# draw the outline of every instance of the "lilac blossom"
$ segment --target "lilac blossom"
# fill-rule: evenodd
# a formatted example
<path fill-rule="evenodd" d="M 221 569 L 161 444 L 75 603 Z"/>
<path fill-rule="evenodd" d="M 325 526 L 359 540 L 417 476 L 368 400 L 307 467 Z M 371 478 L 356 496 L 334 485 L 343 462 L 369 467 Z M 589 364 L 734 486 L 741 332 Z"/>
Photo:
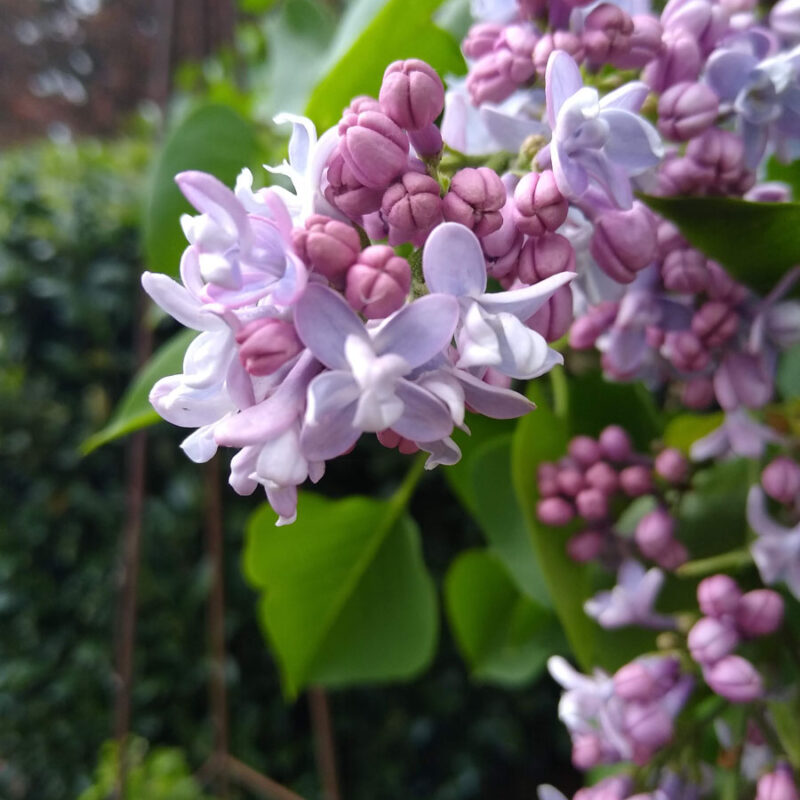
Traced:
<path fill-rule="evenodd" d="M 757 533 L 757 538 L 751 545 L 751 552 L 764 582 L 768 585 L 784 582 L 795 597 L 800 599 L 800 522 L 792 527 L 785 527 L 770 517 L 766 507 L 766 495 L 760 487 L 754 485 L 749 491 L 747 502 L 747 518 L 749 526 Z"/>
<path fill-rule="evenodd" d="M 771 428 L 755 421 L 744 408 L 739 407 L 732 411 L 727 412 L 721 425 L 702 438 L 695 441 L 691 446 L 690 455 L 694 461 L 738 456 L 755 459 L 760 458 L 768 444 L 782 442 L 781 437 Z"/>
<path fill-rule="evenodd" d="M 456 223 L 444 223 L 435 228 L 427 240 L 423 252 L 423 270 L 427 286 L 431 291 L 457 297 L 460 311 L 457 340 L 460 357 L 456 365 L 460 368 L 491 367 L 510 377 L 525 379 L 539 376 L 563 361 L 561 355 L 548 346 L 544 338 L 524 324 L 558 289 L 574 278 L 574 273 L 560 273 L 524 289 L 486 294 L 487 279 L 485 261 L 479 241 L 470 230 Z"/>
<path fill-rule="evenodd" d="M 554 133 L 548 152 L 559 188 L 563 194 L 573 198 L 580 198 L 594 181 L 620 208 L 630 208 L 633 200 L 630 178 L 656 166 L 663 156 L 663 146 L 657 131 L 637 113 L 648 93 L 648 87 L 640 82 L 630 82 L 600 99 L 597 89 L 583 86 L 580 70 L 574 60 L 565 51 L 554 51 L 549 58 L 545 78 L 548 121 Z"/>
<path fill-rule="evenodd" d="M 664 582 L 664 574 L 658 567 L 647 570 L 636 561 L 628 560 L 621 565 L 617 577 L 617 585 L 610 591 L 603 591 L 586 601 L 584 608 L 587 614 L 596 620 L 603 628 L 614 628 L 635 625 L 659 629 L 676 627 L 673 618 L 654 612 L 654 604 Z"/>

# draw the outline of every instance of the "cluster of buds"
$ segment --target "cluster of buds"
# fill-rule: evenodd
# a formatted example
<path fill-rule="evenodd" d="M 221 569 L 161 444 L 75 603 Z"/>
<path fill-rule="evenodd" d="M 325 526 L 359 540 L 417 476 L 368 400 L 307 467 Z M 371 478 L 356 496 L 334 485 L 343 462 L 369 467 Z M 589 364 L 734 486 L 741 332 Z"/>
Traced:
<path fill-rule="evenodd" d="M 734 703 L 749 702 L 763 696 L 762 678 L 751 663 L 742 657 L 733 653 L 741 641 L 771 634 L 778 630 L 783 620 L 784 604 L 781 596 L 770 589 L 756 589 L 743 594 L 734 580 L 727 575 L 719 574 L 705 579 L 698 586 L 697 597 L 702 616 L 688 632 L 687 643 L 691 656 L 702 668 L 705 679 L 714 692 Z"/>
<path fill-rule="evenodd" d="M 688 556 L 686 548 L 675 536 L 676 520 L 666 507 L 665 491 L 687 487 L 691 465 L 679 450 L 667 448 L 654 459 L 634 451 L 630 438 L 622 427 L 614 425 L 604 429 L 596 440 L 587 436 L 576 436 L 568 444 L 568 454 L 557 463 L 541 463 L 537 476 L 540 499 L 537 508 L 538 520 L 549 526 L 563 526 L 577 519 L 584 527 L 570 538 L 567 547 L 569 556 L 580 563 L 602 557 L 612 563 L 630 555 L 630 542 L 614 530 L 614 523 L 634 498 L 652 497 L 655 509 L 645 514 L 637 524 L 634 539 L 640 555 L 667 570 L 673 570 L 686 561 Z"/>

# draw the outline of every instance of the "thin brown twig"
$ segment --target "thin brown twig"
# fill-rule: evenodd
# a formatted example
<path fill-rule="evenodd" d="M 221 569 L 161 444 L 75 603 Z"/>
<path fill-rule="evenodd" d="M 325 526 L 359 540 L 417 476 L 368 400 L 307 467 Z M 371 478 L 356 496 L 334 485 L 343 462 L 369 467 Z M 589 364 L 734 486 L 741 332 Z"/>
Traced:
<path fill-rule="evenodd" d="M 229 754 L 226 754 L 224 762 L 224 771 L 242 786 L 268 800 L 305 800 L 301 796 L 265 775 L 255 770 Z"/>
<path fill-rule="evenodd" d="M 309 689 L 308 695 L 318 772 L 321 780 L 324 800 L 340 800 L 340 795 L 337 772 L 333 731 L 331 716 L 326 693 L 321 687 L 313 687 Z"/>

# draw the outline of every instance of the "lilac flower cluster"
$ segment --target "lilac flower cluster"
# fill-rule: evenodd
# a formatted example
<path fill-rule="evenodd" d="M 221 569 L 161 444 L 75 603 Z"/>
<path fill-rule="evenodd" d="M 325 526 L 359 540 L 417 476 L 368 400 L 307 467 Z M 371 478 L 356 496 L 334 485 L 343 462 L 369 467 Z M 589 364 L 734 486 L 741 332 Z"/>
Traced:
<path fill-rule="evenodd" d="M 603 430 L 597 440 L 587 436 L 575 436 L 569 444 L 567 455 L 557 463 L 540 463 L 537 476 L 540 499 L 536 510 L 540 521 L 551 526 L 562 526 L 575 520 L 586 526 L 568 540 L 567 551 L 572 559 L 581 562 L 602 558 L 609 566 L 632 555 L 631 541 L 614 529 L 614 523 L 635 498 L 649 498 L 654 508 L 643 515 L 636 525 L 634 541 L 639 554 L 667 570 L 674 570 L 689 558 L 685 545 L 675 538 L 676 520 L 668 508 L 668 493 L 675 495 L 669 499 L 675 504 L 680 491 L 688 485 L 691 465 L 679 450 L 666 448 L 654 458 L 634 452 L 630 438 L 622 427 L 610 426 Z"/>
<path fill-rule="evenodd" d="M 355 98 L 337 126 L 318 139 L 312 125 L 302 118 L 280 117 L 294 124 L 287 163 L 272 169 L 289 177 L 296 192 L 280 187 L 252 191 L 253 176 L 244 169 L 233 191 L 208 174 L 189 172 L 176 176 L 179 187 L 199 214 L 182 219 L 188 244 L 180 265 L 180 284 L 163 274 L 145 273 L 142 283 L 152 298 L 177 321 L 200 332 L 186 353 L 183 373 L 159 380 L 149 396 L 158 413 L 174 424 L 197 429 L 182 443 L 188 456 L 198 462 L 209 460 L 219 445 L 240 448 L 232 460 L 230 484 L 245 495 L 262 485 L 282 525 L 295 519 L 298 485 L 321 478 L 327 461 L 349 451 L 363 433 L 375 433 L 381 442 L 405 452 L 427 451 L 427 467 L 457 462 L 461 452 L 450 437 L 455 427 L 464 427 L 465 409 L 499 418 L 517 417 L 532 409 L 532 403 L 508 387 L 511 379 L 534 379 L 562 360 L 530 322 L 573 278 L 568 257 L 559 269 L 543 267 L 524 284 L 517 282 L 506 291 L 486 293 L 492 242 L 509 212 L 505 185 L 491 169 L 459 170 L 444 193 L 419 156 L 437 155 L 443 146 L 434 121 L 441 111 L 445 94 L 440 79 L 426 63 L 410 59 L 387 67 L 379 98 Z M 414 267 L 392 246 L 410 242 Z"/>

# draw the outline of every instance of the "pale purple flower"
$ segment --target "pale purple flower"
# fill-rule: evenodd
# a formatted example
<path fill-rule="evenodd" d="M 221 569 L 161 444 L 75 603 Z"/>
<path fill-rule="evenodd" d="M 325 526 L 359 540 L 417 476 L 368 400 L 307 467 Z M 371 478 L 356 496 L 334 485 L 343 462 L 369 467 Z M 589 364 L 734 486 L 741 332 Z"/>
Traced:
<path fill-rule="evenodd" d="M 640 82 L 632 82 L 610 93 L 601 99 L 596 89 L 583 86 L 580 70 L 574 60 L 565 51 L 554 51 L 549 58 L 545 78 L 548 121 L 554 133 L 548 151 L 559 188 L 565 195 L 576 198 L 584 194 L 593 181 L 620 207 L 629 209 L 633 200 L 630 177 L 640 174 L 657 165 L 663 155 L 663 145 L 655 128 L 636 113 L 648 94 L 648 87 Z"/>
<path fill-rule="evenodd" d="M 758 486 L 752 486 L 748 493 L 747 506 L 747 518 L 749 526 L 757 533 L 757 538 L 751 545 L 751 553 L 764 583 L 768 585 L 784 582 L 795 597 L 800 599 L 800 522 L 791 528 L 782 525 L 771 518 L 767 512 L 765 492 Z"/>
<path fill-rule="evenodd" d="M 390 428 L 403 437 L 416 442 L 431 442 L 448 437 L 454 422 L 447 405 L 429 391 L 408 380 L 407 376 L 417 367 L 429 361 L 449 345 L 458 319 L 458 304 L 447 295 L 429 295 L 406 306 L 373 331 L 368 331 L 355 313 L 341 296 L 321 285 L 310 285 L 295 308 L 295 321 L 300 338 L 318 360 L 329 368 L 309 384 L 305 419 L 301 440 L 303 450 L 312 460 L 326 460 L 347 451 L 363 432 L 376 432 Z"/>
<path fill-rule="evenodd" d="M 598 622 L 603 628 L 616 628 L 633 625 L 659 629 L 674 628 L 675 624 L 673 618 L 654 612 L 654 604 L 664 582 L 664 574 L 658 567 L 647 570 L 636 561 L 626 560 L 620 567 L 617 578 L 617 585 L 610 591 L 603 591 L 586 601 L 584 608 L 587 614 Z"/>
<path fill-rule="evenodd" d="M 744 408 L 739 407 L 732 411 L 727 412 L 721 425 L 702 438 L 695 441 L 691 446 L 690 453 L 692 460 L 697 461 L 739 456 L 759 460 L 768 444 L 782 441 L 781 437 L 771 428 L 756 422 Z"/>
<path fill-rule="evenodd" d="M 457 340 L 460 357 L 456 365 L 460 368 L 491 367 L 510 377 L 525 379 L 539 376 L 563 361 L 562 356 L 548 346 L 544 338 L 524 324 L 558 289 L 573 278 L 575 273 L 561 273 L 524 289 L 486 294 L 487 279 L 485 261 L 479 241 L 469 229 L 456 223 L 444 223 L 436 227 L 426 242 L 423 253 L 423 270 L 427 286 L 431 291 L 458 298 L 460 317 Z"/>

